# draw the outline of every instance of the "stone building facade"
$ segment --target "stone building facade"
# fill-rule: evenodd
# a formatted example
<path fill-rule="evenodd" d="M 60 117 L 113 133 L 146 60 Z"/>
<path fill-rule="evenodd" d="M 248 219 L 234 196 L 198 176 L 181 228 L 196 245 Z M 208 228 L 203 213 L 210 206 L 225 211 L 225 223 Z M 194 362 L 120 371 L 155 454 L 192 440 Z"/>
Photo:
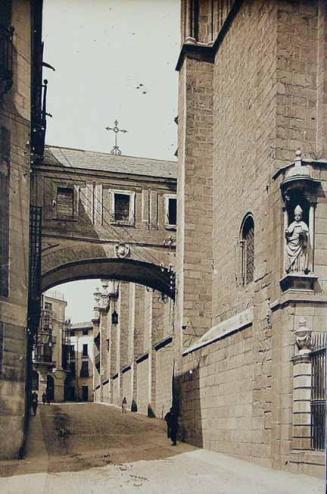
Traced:
<path fill-rule="evenodd" d="M 94 344 L 93 337 L 93 326 L 92 322 L 82 322 L 69 325 L 66 330 L 67 358 L 67 365 L 70 371 L 66 377 L 65 390 L 65 400 L 78 401 L 93 401 L 93 375 L 94 359 L 93 348 Z"/>
<path fill-rule="evenodd" d="M 326 145 L 326 72 L 327 4 L 321 0 L 293 1 L 182 1 L 182 46 L 177 68 L 179 72 L 179 133 L 176 329 L 176 352 L 178 360 L 176 400 L 179 404 L 186 440 L 210 449 L 234 455 L 273 467 L 323 475 L 324 453 L 313 442 L 313 430 L 323 420 L 314 414 L 312 366 L 314 339 L 327 330 L 326 179 L 327 162 Z M 301 347 L 301 337 L 307 342 Z"/>
<path fill-rule="evenodd" d="M 67 303 L 62 294 L 56 291 L 51 291 L 42 295 L 40 324 L 37 333 L 36 343 L 33 353 L 33 390 L 37 391 L 40 401 L 43 393 L 52 401 L 56 402 L 71 401 L 93 401 L 93 327 L 92 322 L 71 323 L 66 317 L 66 311 Z"/>
<path fill-rule="evenodd" d="M 42 1 L 37 2 L 30 0 L 2 0 L 0 8 L 0 225 L 0 410 L 0 457 L 17 457 L 22 446 L 25 423 L 25 384 L 30 375 L 30 368 L 26 369 L 28 313 L 29 257 L 29 223 L 31 155 L 36 139 L 32 136 L 31 127 L 35 128 L 32 115 L 39 112 L 38 101 L 35 97 L 35 92 L 40 90 L 42 71 L 40 61 L 41 35 Z M 30 90 L 34 79 L 34 91 Z"/>
<path fill-rule="evenodd" d="M 152 416 L 163 417 L 172 405 L 172 388 L 174 357 L 173 340 L 174 303 L 172 299 L 165 296 L 161 293 L 140 285 L 132 283 L 109 281 L 102 281 L 102 289 L 95 292 L 95 312 L 93 321 L 94 339 L 94 385 L 95 401 L 109 403 L 117 406 L 121 406 L 123 398 L 126 397 L 128 409 Z"/>
<path fill-rule="evenodd" d="M 42 296 L 40 324 L 37 333 L 36 342 L 33 354 L 33 387 L 38 393 L 40 401 L 43 393 L 47 395 L 51 401 L 58 402 L 64 401 L 64 395 L 65 381 L 70 372 L 67 357 L 67 350 L 69 347 L 70 341 L 67 335 L 68 327 L 68 322 L 65 315 L 67 303 L 59 292 L 50 293 Z"/>

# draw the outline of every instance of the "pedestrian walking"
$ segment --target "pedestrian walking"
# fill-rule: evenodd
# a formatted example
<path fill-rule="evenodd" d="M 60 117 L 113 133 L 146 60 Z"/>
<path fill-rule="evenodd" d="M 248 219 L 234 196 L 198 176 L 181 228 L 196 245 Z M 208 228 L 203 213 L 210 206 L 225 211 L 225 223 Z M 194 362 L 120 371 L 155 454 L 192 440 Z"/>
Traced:
<path fill-rule="evenodd" d="M 171 408 L 169 412 L 167 412 L 164 418 L 165 422 L 166 420 L 167 428 L 167 438 L 169 439 L 171 437 L 170 424 L 170 420 L 172 408 Z"/>
<path fill-rule="evenodd" d="M 167 425 L 167 437 L 171 439 L 173 447 L 177 445 L 178 422 L 178 415 L 172 406 L 170 410 L 166 415 L 165 418 Z"/>
<path fill-rule="evenodd" d="M 122 412 L 123 414 L 127 412 L 127 400 L 125 396 L 122 401 Z"/>
<path fill-rule="evenodd" d="M 45 404 L 46 404 L 46 394 L 47 393 L 43 392 L 42 397 L 42 403 Z"/>
<path fill-rule="evenodd" d="M 33 415 L 36 416 L 37 409 L 38 403 L 38 394 L 34 391 L 32 394 L 32 405 Z"/>

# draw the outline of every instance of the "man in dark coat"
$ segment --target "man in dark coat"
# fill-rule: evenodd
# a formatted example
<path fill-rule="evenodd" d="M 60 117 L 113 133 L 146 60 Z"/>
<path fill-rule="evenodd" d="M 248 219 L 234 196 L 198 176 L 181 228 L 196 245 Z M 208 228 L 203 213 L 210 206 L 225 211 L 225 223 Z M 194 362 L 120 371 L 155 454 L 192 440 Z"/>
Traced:
<path fill-rule="evenodd" d="M 34 391 L 32 394 L 32 404 L 33 414 L 35 417 L 36 413 L 38 404 L 38 394 Z"/>
<path fill-rule="evenodd" d="M 172 441 L 172 445 L 175 446 L 177 445 L 177 440 L 178 426 L 178 416 L 176 412 L 172 407 L 168 413 L 166 414 L 165 419 L 167 423 L 167 434 L 168 438 L 170 437 Z"/>

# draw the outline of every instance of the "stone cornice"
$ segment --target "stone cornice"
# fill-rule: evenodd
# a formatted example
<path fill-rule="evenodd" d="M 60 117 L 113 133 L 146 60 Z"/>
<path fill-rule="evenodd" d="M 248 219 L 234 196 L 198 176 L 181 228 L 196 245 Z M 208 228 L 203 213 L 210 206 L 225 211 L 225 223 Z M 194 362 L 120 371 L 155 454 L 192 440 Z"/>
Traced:
<path fill-rule="evenodd" d="M 253 320 L 253 307 L 252 307 L 242 312 L 235 315 L 228 319 L 221 322 L 214 326 L 208 331 L 195 343 L 188 348 L 183 351 L 182 354 L 184 356 L 211 344 L 233 333 L 244 329 L 252 324 Z"/>
<path fill-rule="evenodd" d="M 285 306 L 294 303 L 322 304 L 327 306 L 327 297 L 322 295 L 317 295 L 313 293 L 311 294 L 306 290 L 290 290 L 284 293 L 281 297 L 270 304 L 270 310 L 275 311 L 281 309 Z"/>
<path fill-rule="evenodd" d="M 310 165 L 313 167 L 317 167 L 326 168 L 327 170 L 327 160 L 323 160 L 323 159 L 319 160 L 307 159 L 302 159 L 301 161 L 303 165 Z M 273 173 L 272 178 L 274 181 L 278 178 L 280 174 L 287 170 L 296 164 L 294 160 L 281 166 Z"/>
<path fill-rule="evenodd" d="M 140 355 L 135 359 L 136 363 L 140 363 L 144 361 L 149 358 L 149 354 L 150 353 L 146 352 L 145 353 Z"/>
<path fill-rule="evenodd" d="M 198 42 L 192 43 L 184 43 L 181 50 L 176 67 L 176 70 L 179 71 L 184 63 L 185 58 L 189 58 L 199 60 L 204 62 L 213 63 L 216 55 L 228 31 L 240 9 L 242 5 L 244 0 L 235 0 L 235 1 L 223 25 L 222 26 L 214 43 L 210 44 L 206 44 Z"/>
<path fill-rule="evenodd" d="M 171 337 L 173 336 L 169 335 L 163 338 L 155 343 L 154 342 L 153 348 L 157 351 L 158 351 L 162 348 L 163 348 L 171 343 L 173 338 Z"/>

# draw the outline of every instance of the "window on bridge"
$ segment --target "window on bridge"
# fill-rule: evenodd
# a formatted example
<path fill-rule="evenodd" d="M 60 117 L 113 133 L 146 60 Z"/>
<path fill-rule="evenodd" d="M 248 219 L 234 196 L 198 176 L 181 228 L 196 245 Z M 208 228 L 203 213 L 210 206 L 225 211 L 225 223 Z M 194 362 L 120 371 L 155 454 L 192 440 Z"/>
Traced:
<path fill-rule="evenodd" d="M 177 219 L 177 203 L 176 196 L 174 195 L 166 195 L 165 198 L 165 227 L 169 229 L 176 229 Z"/>
<path fill-rule="evenodd" d="M 57 199 L 56 203 L 57 213 L 57 217 L 64 219 L 69 219 L 73 218 L 74 212 L 74 192 L 73 188 L 67 187 L 57 187 Z"/>
<path fill-rule="evenodd" d="M 113 208 L 112 213 L 114 223 L 128 225 L 134 225 L 134 199 L 135 193 L 131 192 L 124 193 L 123 191 L 114 191 L 113 194 L 113 202 L 112 204 Z"/>

